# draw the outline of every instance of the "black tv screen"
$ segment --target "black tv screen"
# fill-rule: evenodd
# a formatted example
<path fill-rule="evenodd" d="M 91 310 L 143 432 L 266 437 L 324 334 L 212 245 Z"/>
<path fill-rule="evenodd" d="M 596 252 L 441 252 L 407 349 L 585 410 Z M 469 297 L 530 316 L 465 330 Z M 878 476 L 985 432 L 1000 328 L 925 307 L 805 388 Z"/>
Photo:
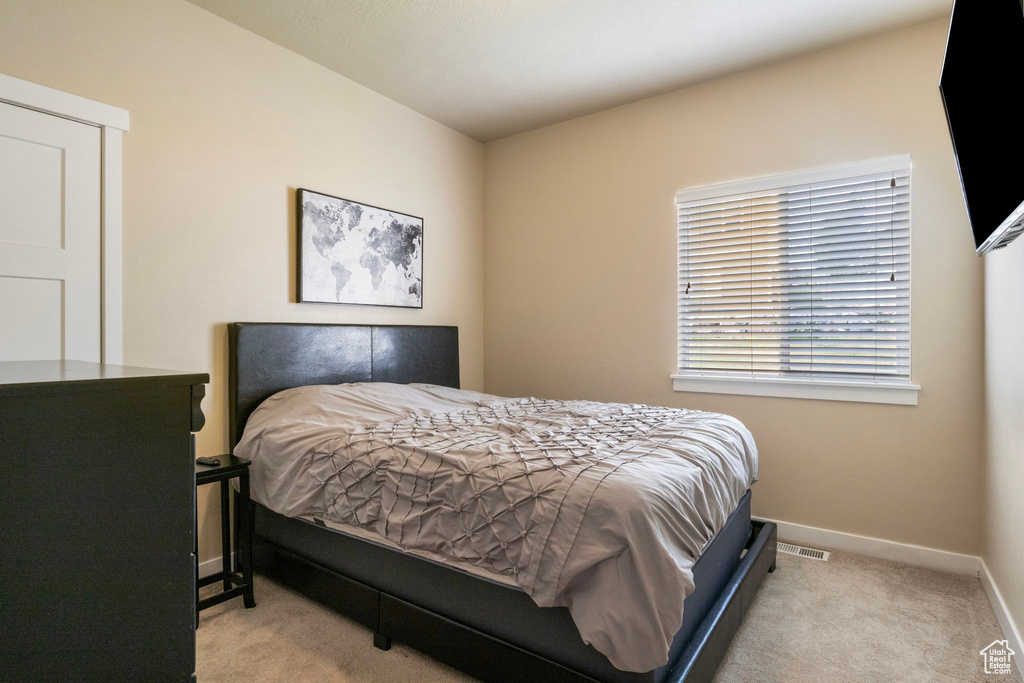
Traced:
<path fill-rule="evenodd" d="M 955 0 L 940 84 L 969 218 L 979 254 L 1006 244 L 1024 227 L 1024 169 L 1024 119 L 1017 101 L 1024 78 L 1024 10 L 1020 0 Z"/>

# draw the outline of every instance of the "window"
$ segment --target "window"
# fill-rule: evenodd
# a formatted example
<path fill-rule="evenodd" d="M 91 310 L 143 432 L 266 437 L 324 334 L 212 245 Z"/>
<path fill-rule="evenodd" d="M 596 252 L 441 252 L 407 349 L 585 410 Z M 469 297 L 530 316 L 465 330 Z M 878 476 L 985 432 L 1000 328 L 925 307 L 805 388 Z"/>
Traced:
<path fill-rule="evenodd" d="M 677 192 L 679 275 L 678 307 L 679 373 L 673 377 L 676 390 L 916 404 L 918 387 L 910 383 L 910 158 L 906 155 L 748 181 Z"/>

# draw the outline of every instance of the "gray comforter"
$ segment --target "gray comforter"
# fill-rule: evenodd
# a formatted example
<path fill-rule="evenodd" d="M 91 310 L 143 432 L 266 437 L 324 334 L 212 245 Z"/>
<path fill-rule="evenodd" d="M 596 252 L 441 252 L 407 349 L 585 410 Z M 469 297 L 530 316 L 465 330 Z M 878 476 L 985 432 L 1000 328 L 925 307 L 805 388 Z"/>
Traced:
<path fill-rule="evenodd" d="M 510 399 L 428 385 L 372 384 L 301 387 L 269 397 L 251 416 L 236 454 L 252 459 L 252 497 L 272 510 L 291 516 L 311 516 L 363 530 L 409 552 L 438 560 L 467 563 L 510 579 L 542 606 L 568 606 L 582 637 L 624 671 L 646 671 L 666 663 L 670 644 L 682 621 L 684 599 L 694 589 L 691 567 L 757 476 L 757 451 L 749 431 L 736 419 L 719 414 L 647 406 L 528 398 Z"/>

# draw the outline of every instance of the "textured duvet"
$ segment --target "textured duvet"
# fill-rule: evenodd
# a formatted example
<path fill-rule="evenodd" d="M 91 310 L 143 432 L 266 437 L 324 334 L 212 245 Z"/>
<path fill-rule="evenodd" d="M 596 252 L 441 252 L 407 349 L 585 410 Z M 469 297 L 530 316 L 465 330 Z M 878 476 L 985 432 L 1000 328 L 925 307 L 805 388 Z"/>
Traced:
<path fill-rule="evenodd" d="M 542 606 L 567 606 L 583 638 L 623 671 L 647 671 L 666 663 L 672 640 L 682 621 L 684 599 L 693 591 L 692 566 L 709 540 L 717 533 L 757 475 L 757 451 L 750 433 L 738 420 L 720 414 L 636 405 L 499 397 L 429 385 L 369 383 L 291 388 L 268 399 L 251 415 L 236 454 L 252 459 L 252 497 L 274 511 L 290 516 L 309 516 L 362 529 L 407 551 L 444 562 L 466 563 L 511 580 Z"/>

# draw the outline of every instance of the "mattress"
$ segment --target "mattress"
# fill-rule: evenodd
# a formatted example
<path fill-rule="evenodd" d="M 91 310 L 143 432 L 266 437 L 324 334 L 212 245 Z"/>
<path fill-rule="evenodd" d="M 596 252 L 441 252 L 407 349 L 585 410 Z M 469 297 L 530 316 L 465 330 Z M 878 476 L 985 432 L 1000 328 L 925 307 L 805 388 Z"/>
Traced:
<path fill-rule="evenodd" d="M 370 383 L 293 388 L 267 399 L 250 417 L 236 453 L 252 460 L 252 495 L 259 503 L 285 516 L 314 518 L 346 530 L 357 529 L 365 538 L 519 587 L 541 606 L 567 606 L 582 637 L 623 671 L 648 671 L 664 664 L 683 617 L 683 601 L 694 589 L 692 567 L 702 550 L 723 525 L 757 475 L 757 451 L 750 433 L 735 418 L 711 413 L 636 405 L 499 397 L 435 386 Z"/>

